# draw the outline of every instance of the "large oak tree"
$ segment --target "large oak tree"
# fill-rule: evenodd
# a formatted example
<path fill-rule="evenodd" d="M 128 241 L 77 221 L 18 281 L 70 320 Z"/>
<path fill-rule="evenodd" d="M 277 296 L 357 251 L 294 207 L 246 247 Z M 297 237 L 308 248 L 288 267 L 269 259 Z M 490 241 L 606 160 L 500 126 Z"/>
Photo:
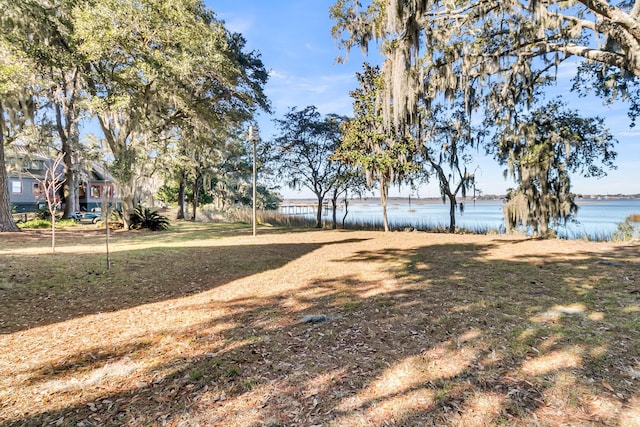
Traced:
<path fill-rule="evenodd" d="M 347 50 L 359 45 L 366 49 L 371 41 L 377 41 L 385 58 L 383 69 L 385 84 L 385 122 L 388 127 L 392 120 L 396 125 L 414 120 L 420 99 L 432 99 L 436 93 L 449 93 L 453 90 L 464 90 L 466 97 L 491 94 L 490 107 L 510 112 L 515 104 L 531 101 L 537 86 L 552 78 L 557 67 L 569 58 L 578 57 L 587 60 L 589 73 L 583 74 L 603 88 L 615 86 L 618 90 L 600 92 L 604 95 L 612 95 L 630 99 L 632 109 L 638 109 L 640 96 L 637 85 L 628 83 L 640 79 L 640 1 L 622 1 L 588 0 L 553 2 L 534 0 L 473 0 L 459 1 L 437 0 L 376 0 L 365 2 L 358 0 L 338 0 L 330 12 L 336 23 L 332 32 Z"/>
<path fill-rule="evenodd" d="M 29 63 L 27 59 L 21 56 L 20 52 L 13 49 L 0 38 L 0 231 L 19 231 L 12 215 L 10 202 L 9 183 L 5 159 L 5 145 L 13 141 L 20 136 L 22 129 L 32 120 L 34 103 L 34 81 L 29 70 Z"/>
<path fill-rule="evenodd" d="M 65 159 L 67 178 L 65 182 L 66 210 L 75 210 L 77 181 L 76 154 L 79 149 L 79 126 L 84 109 L 96 117 L 112 156 L 111 171 L 120 186 L 125 222 L 138 202 L 139 191 L 149 184 L 151 175 L 168 165 L 163 163 L 171 145 L 191 143 L 196 140 L 220 145 L 218 129 L 240 128 L 258 109 L 269 110 L 268 102 L 262 89 L 268 77 L 257 52 L 246 51 L 242 35 L 229 32 L 201 0 L 153 0 L 131 1 L 105 0 L 98 2 L 83 0 L 0 0 L 3 12 L 1 19 L 1 39 L 23 54 L 33 66 L 28 78 L 39 77 L 43 83 L 38 98 L 54 115 Z M 178 139 L 184 129 L 197 129 L 198 138 Z"/>
<path fill-rule="evenodd" d="M 245 51 L 245 41 L 240 35 L 229 32 L 199 0 L 148 0 L 124 3 L 116 0 L 105 0 L 96 5 L 86 5 L 76 11 L 77 37 L 81 41 L 83 54 L 87 56 L 90 71 L 87 78 L 93 107 L 115 160 L 115 173 L 120 183 L 124 217 L 136 206 L 135 191 L 140 180 L 146 178 L 140 168 L 167 139 L 163 135 L 186 122 L 188 127 L 200 129 L 226 122 L 237 125 L 249 119 L 257 108 L 268 109 L 268 104 L 262 90 L 267 78 L 267 74 L 257 53 Z"/>
<path fill-rule="evenodd" d="M 347 51 L 357 46 L 367 49 L 372 41 L 376 41 L 385 60 L 382 69 L 384 94 L 378 103 L 383 113 L 383 123 L 387 130 L 416 124 L 420 119 L 420 112 L 441 100 L 463 100 L 470 111 L 477 105 L 483 107 L 487 118 L 500 132 L 527 127 L 527 113 L 547 85 L 555 79 L 559 66 L 571 59 L 583 59 L 574 76 L 575 87 L 582 93 L 592 89 L 606 100 L 621 99 L 628 102 L 632 124 L 640 112 L 640 1 L 618 1 L 588 0 L 553 2 L 514 0 L 497 1 L 491 0 L 375 0 L 364 2 L 357 0 L 338 0 L 330 12 L 336 23 L 332 32 Z M 564 174 L 545 174 L 556 182 L 547 181 L 550 186 L 560 186 L 562 194 L 568 192 Z M 562 210 L 547 209 L 549 213 L 562 219 Z M 528 192 L 531 198 L 543 198 L 543 192 Z M 607 154 L 594 149 L 593 153 L 608 161 Z M 523 174 L 517 173 L 513 175 L 525 185 Z M 551 215 L 539 220 L 546 227 Z M 534 137 L 532 131 L 527 133 L 528 142 Z M 537 151 L 545 144 L 536 144 Z M 553 163 L 552 169 L 563 163 Z"/>
<path fill-rule="evenodd" d="M 476 178 L 475 171 L 471 168 L 472 160 L 471 152 L 472 148 L 479 146 L 484 135 L 484 131 L 472 125 L 472 118 L 469 110 L 465 105 L 463 98 L 444 103 L 434 104 L 423 111 L 417 134 L 422 143 L 421 151 L 424 167 L 430 175 L 434 175 L 438 182 L 440 192 L 443 202 L 449 202 L 449 232 L 455 232 L 456 226 L 455 209 L 464 212 L 464 200 L 468 191 L 475 187 Z M 463 197 L 462 201 L 458 200 L 458 196 Z"/>
<path fill-rule="evenodd" d="M 78 189 L 81 164 L 80 123 L 84 109 L 82 103 L 84 96 L 82 71 L 85 63 L 78 51 L 78 46 L 72 36 L 74 32 L 74 24 L 72 13 L 79 2 L 67 0 L 41 1 L 27 0 L 0 0 L 3 12 L 0 22 L 2 30 L 2 37 L 15 49 L 19 49 L 32 66 L 31 73 L 39 78 L 41 85 L 40 101 L 45 112 L 52 114 L 60 144 L 60 150 L 64 155 L 65 179 L 62 185 L 65 202 L 64 216 L 68 217 L 73 213 L 80 210 Z"/>

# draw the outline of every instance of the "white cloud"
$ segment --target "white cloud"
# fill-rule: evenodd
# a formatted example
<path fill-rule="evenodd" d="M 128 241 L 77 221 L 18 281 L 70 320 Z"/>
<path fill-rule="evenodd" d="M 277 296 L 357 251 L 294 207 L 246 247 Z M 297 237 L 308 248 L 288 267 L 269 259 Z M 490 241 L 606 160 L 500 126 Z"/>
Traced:
<path fill-rule="evenodd" d="M 578 66 L 580 61 L 576 59 L 570 59 L 563 62 L 558 66 L 557 75 L 557 80 L 566 79 L 570 79 L 574 77 L 577 73 Z"/>
<path fill-rule="evenodd" d="M 225 27 L 232 32 L 239 33 L 246 35 L 254 26 L 254 20 L 248 15 L 233 13 L 220 13 L 217 17 L 225 22 Z"/>
<path fill-rule="evenodd" d="M 276 79 L 276 80 L 281 79 L 279 80 L 285 79 L 287 78 L 286 74 L 273 69 L 269 71 L 269 76 L 271 80 Z"/>
<path fill-rule="evenodd" d="M 630 130 L 619 132 L 617 134 L 618 136 L 623 137 L 636 137 L 634 138 L 640 137 L 640 129 L 633 129 L 635 130 Z M 629 141 L 632 142 L 636 142 L 636 143 L 640 142 L 640 141 Z"/>
<path fill-rule="evenodd" d="M 309 42 L 308 42 L 304 44 L 306 51 L 319 55 L 327 55 L 332 54 L 333 50 L 318 46 L 317 44 L 313 44 Z"/>
<path fill-rule="evenodd" d="M 272 70 L 270 74 L 271 77 L 265 89 L 266 94 L 272 101 L 277 114 L 281 114 L 291 107 L 303 108 L 309 105 L 315 105 L 322 114 L 336 113 L 341 114 L 351 114 L 351 99 L 348 94 L 350 90 L 354 89 L 357 83 L 354 75 L 349 73 L 310 75 L 302 76 L 280 70 Z"/>

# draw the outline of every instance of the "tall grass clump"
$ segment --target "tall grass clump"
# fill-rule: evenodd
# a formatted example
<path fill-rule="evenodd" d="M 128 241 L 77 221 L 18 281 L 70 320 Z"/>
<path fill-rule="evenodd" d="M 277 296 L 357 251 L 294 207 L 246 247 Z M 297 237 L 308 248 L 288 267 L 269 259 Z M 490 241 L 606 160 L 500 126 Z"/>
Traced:
<path fill-rule="evenodd" d="M 359 219 L 357 220 L 346 220 L 344 224 L 344 229 L 350 230 L 367 231 L 384 231 L 384 224 L 382 220 L 371 220 Z M 395 228 L 394 224 L 391 228 Z"/>
<path fill-rule="evenodd" d="M 200 209 L 199 214 L 205 218 L 207 222 L 215 223 L 224 222 L 226 219 L 224 214 L 218 210 L 214 204 L 210 203 L 201 206 Z"/>
<path fill-rule="evenodd" d="M 284 214 L 274 210 L 257 210 L 257 224 L 286 227 L 314 228 L 316 224 L 315 219 L 305 217 L 296 215 Z M 251 224 L 253 219 L 252 209 L 247 207 L 237 207 L 224 212 L 224 216 L 228 222 L 238 222 Z"/>
<path fill-rule="evenodd" d="M 614 233 L 612 237 L 613 241 L 621 242 L 625 242 L 640 239 L 640 227 L 633 218 L 640 219 L 640 215 L 631 215 L 622 222 L 617 224 L 617 229 Z"/>
<path fill-rule="evenodd" d="M 434 233 L 449 233 L 449 229 L 448 225 L 426 221 L 408 222 L 395 221 L 390 224 L 391 230 L 414 231 L 412 230 Z M 384 226 L 382 220 L 374 219 L 363 219 L 351 220 L 347 219 L 344 224 L 344 228 L 349 230 L 370 231 L 384 231 Z M 499 230 L 488 226 L 484 224 L 475 224 L 470 227 L 457 227 L 455 233 L 458 234 L 499 234 Z"/>
<path fill-rule="evenodd" d="M 563 229 L 561 230 L 557 230 L 557 234 L 559 239 L 568 240 L 582 240 L 592 242 L 607 242 L 612 240 L 612 236 L 610 232 L 602 230 L 597 230 L 589 231 L 579 230 Z"/>

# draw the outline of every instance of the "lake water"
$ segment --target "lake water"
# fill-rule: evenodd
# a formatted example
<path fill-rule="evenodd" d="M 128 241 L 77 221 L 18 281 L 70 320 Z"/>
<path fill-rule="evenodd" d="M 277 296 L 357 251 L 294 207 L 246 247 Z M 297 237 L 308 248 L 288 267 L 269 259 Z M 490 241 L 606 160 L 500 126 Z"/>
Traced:
<path fill-rule="evenodd" d="M 559 236 L 565 238 L 575 238 L 587 235 L 600 238 L 613 235 L 619 224 L 632 214 L 640 214 L 640 199 L 620 198 L 608 198 L 606 199 L 578 199 L 577 203 L 579 208 L 576 221 L 556 228 Z M 387 212 L 391 226 L 412 226 L 419 229 L 437 226 L 447 227 L 449 223 L 449 205 L 437 200 L 425 200 L 391 199 L 388 204 Z M 503 200 L 478 200 L 465 202 L 464 213 L 456 212 L 456 226 L 473 230 L 490 229 L 504 230 L 504 223 L 502 211 Z M 382 207 L 377 199 L 370 200 L 354 200 L 349 202 L 349 212 L 345 221 L 349 222 L 382 223 Z M 341 222 L 345 208 L 341 206 L 338 211 L 338 221 Z M 325 212 L 325 220 L 331 220 L 330 212 Z M 313 213 L 304 215 L 313 218 Z"/>

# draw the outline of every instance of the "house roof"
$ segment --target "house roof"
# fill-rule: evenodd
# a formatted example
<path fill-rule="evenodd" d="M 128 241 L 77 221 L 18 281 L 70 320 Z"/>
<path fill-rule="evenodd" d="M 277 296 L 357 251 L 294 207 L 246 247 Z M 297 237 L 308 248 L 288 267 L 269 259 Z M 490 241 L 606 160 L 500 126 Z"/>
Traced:
<path fill-rule="evenodd" d="M 27 157 L 38 160 L 46 160 L 51 159 L 51 156 L 46 155 L 42 150 L 35 149 L 20 141 L 15 141 L 7 146 L 7 157 L 12 157 L 23 158 Z"/>
<path fill-rule="evenodd" d="M 6 153 L 6 158 L 11 158 L 37 160 L 49 163 L 53 161 L 53 157 L 40 150 L 35 150 L 29 145 L 19 141 L 14 141 L 13 143 L 8 145 L 8 149 Z M 86 170 L 92 181 L 108 181 L 113 182 L 115 181 L 114 177 L 110 174 L 105 165 L 99 162 L 91 161 L 84 164 L 89 166 L 91 170 Z M 61 166 L 62 169 L 65 166 Z"/>
<path fill-rule="evenodd" d="M 93 161 L 90 162 L 91 166 L 91 173 L 97 180 L 108 181 L 114 182 L 114 178 L 108 171 L 106 167 L 102 164 L 98 162 Z"/>

